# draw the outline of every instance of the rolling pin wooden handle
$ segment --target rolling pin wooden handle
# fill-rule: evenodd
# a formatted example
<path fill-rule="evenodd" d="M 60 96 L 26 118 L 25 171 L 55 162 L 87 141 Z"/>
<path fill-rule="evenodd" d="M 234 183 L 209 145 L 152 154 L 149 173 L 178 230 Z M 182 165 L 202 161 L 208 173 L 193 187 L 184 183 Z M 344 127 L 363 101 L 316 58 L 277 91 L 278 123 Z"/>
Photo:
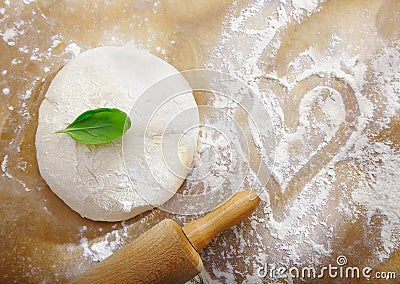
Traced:
<path fill-rule="evenodd" d="M 254 191 L 250 190 L 244 190 L 233 195 L 215 209 L 202 218 L 189 223 L 185 226 L 182 229 L 188 239 L 195 249 L 199 251 L 209 244 L 214 237 L 223 231 L 239 223 L 250 215 L 258 205 L 260 201 L 260 199 Z"/>

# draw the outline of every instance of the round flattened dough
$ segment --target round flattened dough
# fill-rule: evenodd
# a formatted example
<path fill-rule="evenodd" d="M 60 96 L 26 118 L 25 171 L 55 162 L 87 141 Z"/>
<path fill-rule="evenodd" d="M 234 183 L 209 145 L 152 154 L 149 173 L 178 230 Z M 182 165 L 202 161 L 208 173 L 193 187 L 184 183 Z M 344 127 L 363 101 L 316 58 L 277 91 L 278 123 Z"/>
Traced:
<path fill-rule="evenodd" d="M 136 122 L 132 118 L 131 109 L 141 95 L 148 95 L 150 101 L 156 93 L 146 94 L 146 89 L 161 79 L 174 74 L 174 89 L 177 84 L 180 90 L 190 90 L 190 86 L 175 68 L 155 56 L 130 46 L 123 47 L 103 47 L 90 50 L 79 55 L 62 68 L 52 82 L 40 107 L 38 127 L 36 137 L 37 158 L 41 174 L 52 190 L 58 196 L 70 207 L 84 217 L 94 220 L 111 221 L 125 220 L 166 202 L 180 187 L 193 159 L 196 148 L 198 132 L 194 131 L 184 135 L 176 149 L 167 149 L 167 152 L 176 151 L 181 165 L 173 165 L 179 169 L 179 175 L 173 172 L 168 165 L 163 164 L 163 152 L 160 137 L 166 141 L 175 138 L 164 132 L 169 122 L 187 109 L 191 109 L 190 114 L 185 116 L 193 125 L 198 125 L 199 119 L 196 102 L 190 91 L 169 100 L 159 109 L 147 126 L 148 133 L 145 138 L 145 152 L 147 167 L 143 167 L 143 161 L 137 157 L 141 145 L 136 145 L 138 133 L 134 131 Z M 118 108 L 130 114 L 132 121 L 132 126 L 121 139 L 102 145 L 80 145 L 66 134 L 54 134 L 58 130 L 63 129 L 83 112 L 101 107 Z M 174 131 L 184 133 L 186 125 L 175 123 Z M 129 161 L 129 167 L 138 167 L 127 170 L 125 160 Z M 149 192 L 150 198 L 143 196 L 142 192 Z"/>

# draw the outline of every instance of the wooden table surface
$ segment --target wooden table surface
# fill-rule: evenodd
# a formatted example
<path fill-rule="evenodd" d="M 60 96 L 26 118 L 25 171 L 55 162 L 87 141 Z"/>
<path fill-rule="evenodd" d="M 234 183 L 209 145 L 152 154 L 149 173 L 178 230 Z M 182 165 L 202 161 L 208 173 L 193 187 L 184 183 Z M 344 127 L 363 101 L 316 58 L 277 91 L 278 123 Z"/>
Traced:
<path fill-rule="evenodd" d="M 400 111 L 388 115 L 387 109 L 397 107 L 384 96 L 382 86 L 396 83 L 378 79 L 382 74 L 373 73 L 378 58 L 390 47 L 393 52 L 391 60 L 398 63 L 400 55 L 400 2 L 395 0 L 375 1 L 328 1 L 315 5 L 310 1 L 267 1 L 263 5 L 256 1 L 199 1 L 169 0 L 165 1 L 121 0 L 99 3 L 95 2 L 38 0 L 34 1 L 6 1 L 0 4 L 0 30 L 3 39 L 0 43 L 0 97 L 0 160 L 2 164 L 0 180 L 0 283 L 50 283 L 67 281 L 96 263 L 101 252 L 95 250 L 96 245 L 114 251 L 166 217 L 172 218 L 182 225 L 196 217 L 176 215 L 156 209 L 121 223 L 96 222 L 82 218 L 55 196 L 39 174 L 35 152 L 35 139 L 38 109 L 51 78 L 77 52 L 100 46 L 113 45 L 121 46 L 129 42 L 162 58 L 180 70 L 211 68 L 254 82 L 260 90 L 272 90 L 280 103 L 284 118 L 280 127 L 296 129 L 301 112 L 300 102 L 314 85 L 325 85 L 339 92 L 343 100 L 345 118 L 335 137 L 322 148 L 315 147 L 307 163 L 292 170 L 286 180 L 272 175 L 265 187 L 268 194 L 251 219 L 224 233 L 201 253 L 206 269 L 197 281 L 221 283 L 261 283 L 262 277 L 257 276 L 257 269 L 265 263 L 288 266 L 314 266 L 319 268 L 328 264 L 336 265 L 338 256 L 346 255 L 349 265 L 362 267 L 369 266 L 378 271 L 400 271 L 400 218 L 378 210 L 371 215 L 367 200 L 355 199 L 352 193 L 360 189 L 359 180 L 374 183 L 380 176 L 371 176 L 370 169 L 378 173 L 387 170 L 382 163 L 373 159 L 359 164 L 357 157 L 334 158 L 347 146 L 359 140 L 350 135 L 358 130 L 350 124 L 366 114 L 367 106 L 375 105 L 374 113 L 367 117 L 359 137 L 369 138 L 369 144 L 382 143 L 391 148 L 393 160 L 400 158 Z M 335 72 L 329 82 L 321 76 L 313 79 L 305 70 L 317 70 L 315 66 L 325 66 L 324 72 Z M 378 200 L 387 200 L 389 209 L 394 200 L 400 201 L 400 195 L 382 197 L 378 187 L 376 194 Z M 304 199 L 317 200 L 324 191 L 327 195 L 321 205 L 308 206 Z M 296 92 L 281 87 L 279 77 L 294 86 Z M 292 148 L 291 156 L 303 155 L 301 146 Z M 334 278 L 314 281 L 309 283 L 336 283 Z M 207 105 L 208 101 L 198 94 L 197 103 Z M 353 85 L 343 80 L 348 75 L 354 79 Z M 361 78 L 364 83 L 359 90 L 355 87 Z M 393 95 L 399 105 L 399 89 Z M 399 180 L 399 171 L 393 174 L 393 180 Z M 339 64 L 318 65 L 321 61 Z M 361 279 L 352 279 L 353 283 L 363 283 Z"/>

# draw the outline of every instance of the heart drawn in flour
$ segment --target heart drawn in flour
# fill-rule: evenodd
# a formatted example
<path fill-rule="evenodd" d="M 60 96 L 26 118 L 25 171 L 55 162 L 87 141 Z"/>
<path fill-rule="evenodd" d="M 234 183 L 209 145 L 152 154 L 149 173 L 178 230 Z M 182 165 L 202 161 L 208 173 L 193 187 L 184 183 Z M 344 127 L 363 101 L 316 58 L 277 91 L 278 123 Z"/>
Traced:
<path fill-rule="evenodd" d="M 333 74 L 327 73 L 311 74 L 297 83 L 293 88 L 289 89 L 276 79 L 265 77 L 259 77 L 258 83 L 261 91 L 269 90 L 271 95 L 277 99 L 283 114 L 280 124 L 281 131 L 277 131 L 277 152 L 276 163 L 272 172 L 273 174 L 266 184 L 266 190 L 270 198 L 270 204 L 276 220 L 282 220 L 291 202 L 301 191 L 340 151 L 355 130 L 360 112 L 358 102 L 353 89 L 345 80 Z"/>
<path fill-rule="evenodd" d="M 143 110 L 151 114 L 156 113 L 160 105 L 169 100 L 162 98 L 158 101 L 154 100 L 150 107 L 148 98 L 153 93 L 163 93 L 173 98 L 177 94 L 192 91 L 200 92 L 206 103 L 191 111 L 200 113 L 200 127 L 197 153 L 190 174 L 186 176 L 186 184 L 181 192 L 159 207 L 166 211 L 182 214 L 190 214 L 210 211 L 233 193 L 246 188 L 254 188 L 262 197 L 266 192 L 276 220 L 282 220 L 291 202 L 314 177 L 337 155 L 356 129 L 360 112 L 354 90 L 344 79 L 329 73 L 312 74 L 301 80 L 292 88 L 287 87 L 278 80 L 266 77 L 258 77 L 257 83 L 262 95 L 257 96 L 247 84 L 227 74 L 209 70 L 193 70 L 182 73 L 192 89 L 173 90 L 168 94 L 159 90 L 166 90 L 166 86 L 174 86 L 174 76 L 164 78 L 150 87 L 132 109 Z M 173 154 L 168 149 L 179 149 L 180 132 L 172 131 L 175 136 L 172 146 L 164 149 L 163 157 Z M 146 123 L 142 123 L 143 127 L 135 137 L 146 137 Z M 186 122 L 177 115 L 169 124 Z M 141 188 L 138 192 L 146 199 L 150 191 Z M 171 173 L 181 176 L 177 170 L 169 166 Z M 276 102 L 269 109 L 264 106 L 269 102 Z M 167 167 L 171 158 L 163 160 Z M 151 117 L 140 116 L 149 122 Z M 271 119 L 269 112 L 277 114 Z M 141 154 L 145 160 L 145 150 Z M 194 128 L 187 126 L 188 131 Z"/>

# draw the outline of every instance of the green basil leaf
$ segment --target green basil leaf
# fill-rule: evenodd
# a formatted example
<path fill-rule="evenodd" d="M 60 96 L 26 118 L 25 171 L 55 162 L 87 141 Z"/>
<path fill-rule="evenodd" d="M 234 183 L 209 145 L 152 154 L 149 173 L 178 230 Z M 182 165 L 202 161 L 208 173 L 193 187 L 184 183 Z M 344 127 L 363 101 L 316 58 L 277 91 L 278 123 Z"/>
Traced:
<path fill-rule="evenodd" d="M 102 144 L 111 142 L 121 137 L 131 126 L 131 121 L 128 115 L 124 112 L 118 109 L 112 108 L 98 108 L 100 109 L 90 110 L 85 112 L 76 118 L 66 129 L 55 132 L 58 133 L 65 133 L 71 136 L 76 142 L 84 144 Z"/>

